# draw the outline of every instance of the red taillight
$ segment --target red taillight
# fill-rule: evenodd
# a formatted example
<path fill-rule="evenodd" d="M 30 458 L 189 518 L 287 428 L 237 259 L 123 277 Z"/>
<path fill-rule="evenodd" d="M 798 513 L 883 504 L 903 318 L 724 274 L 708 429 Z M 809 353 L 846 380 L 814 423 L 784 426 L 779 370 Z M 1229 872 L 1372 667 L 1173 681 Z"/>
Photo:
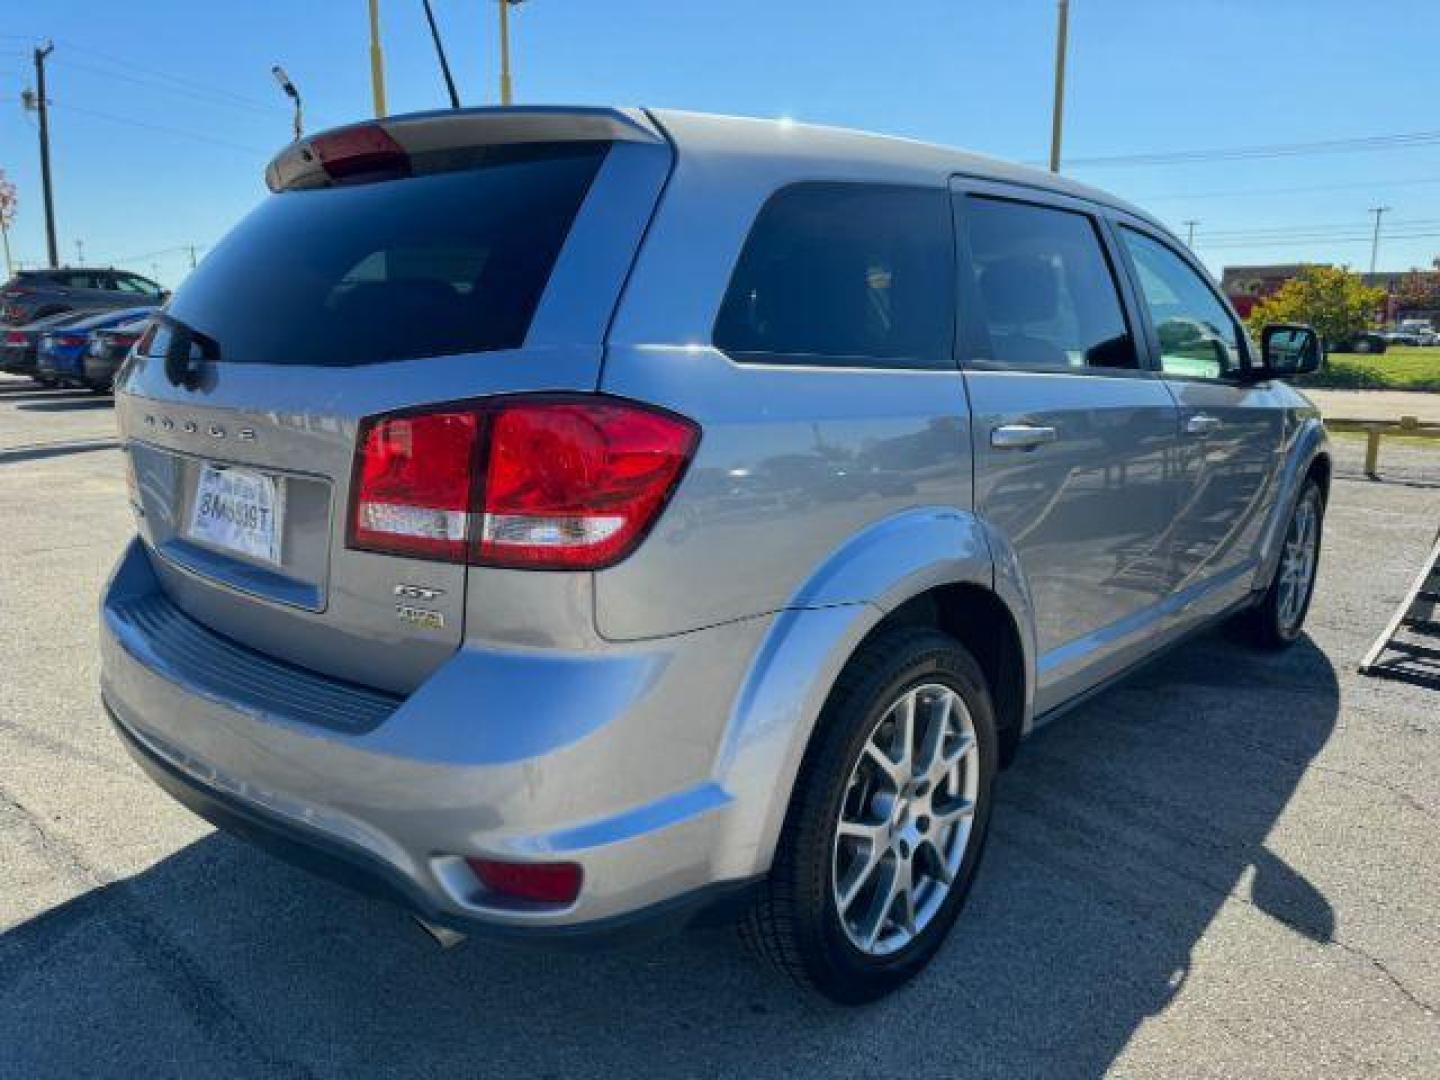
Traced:
<path fill-rule="evenodd" d="M 464 560 L 469 536 L 475 450 L 482 418 L 474 412 L 438 412 L 377 418 L 362 427 L 356 464 L 350 542 L 355 547 L 458 561 Z"/>
<path fill-rule="evenodd" d="M 8 331 L 5 336 L 5 341 L 6 345 L 18 345 L 23 346 L 28 343 L 28 339 L 27 334 L 21 331 Z"/>
<path fill-rule="evenodd" d="M 608 566 L 630 551 L 661 510 L 689 458 L 697 432 L 688 422 L 620 402 L 556 402 L 503 407 L 493 418 L 483 493 L 482 521 L 476 547 L 476 562 L 494 565 L 576 567 Z"/>
<path fill-rule="evenodd" d="M 582 880 L 582 868 L 576 863 L 517 863 L 471 858 L 466 861 L 484 888 L 488 891 L 507 898 L 550 904 L 569 904 L 578 896 Z"/>
<path fill-rule="evenodd" d="M 128 350 L 139 340 L 140 335 L 133 333 L 125 333 L 121 334 L 110 334 L 109 339 L 111 345 Z"/>
<path fill-rule="evenodd" d="M 390 175 L 406 175 L 410 169 L 409 157 L 401 146 L 381 126 L 374 124 L 363 124 L 316 136 L 309 142 L 326 173 L 333 179 L 338 180 L 379 173 Z"/>
<path fill-rule="evenodd" d="M 86 335 L 64 334 L 55 334 L 52 339 L 54 346 L 71 347 L 81 346 L 85 344 L 87 340 Z"/>
<path fill-rule="evenodd" d="M 513 399 L 462 411 L 449 410 L 373 418 L 362 425 L 358 444 L 350 534 L 351 547 L 488 565 L 524 568 L 598 569 L 619 561 L 639 544 L 673 491 L 695 447 L 699 431 L 690 421 L 638 405 L 604 398 Z"/>

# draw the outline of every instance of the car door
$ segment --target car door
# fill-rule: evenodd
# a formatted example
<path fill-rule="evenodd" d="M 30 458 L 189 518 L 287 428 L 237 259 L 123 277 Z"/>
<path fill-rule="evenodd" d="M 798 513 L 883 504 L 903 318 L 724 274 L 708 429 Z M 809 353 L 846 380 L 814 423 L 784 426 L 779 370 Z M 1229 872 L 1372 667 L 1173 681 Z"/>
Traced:
<path fill-rule="evenodd" d="M 105 273 L 101 271 L 85 270 L 63 271 L 61 277 L 65 284 L 66 290 L 66 300 L 72 307 L 85 309 L 102 308 L 111 305 L 116 295 L 112 290 L 106 289 Z"/>
<path fill-rule="evenodd" d="M 977 182 L 956 180 L 952 192 L 960 257 L 960 350 L 973 415 L 976 507 L 1012 557 L 1028 587 L 1033 610 L 1038 668 L 1036 710 L 1041 713 L 1126 666 L 1154 644 L 1174 581 L 1173 566 L 1157 544 L 1174 512 L 1179 488 L 1171 468 L 1178 441 L 1176 404 L 1157 375 L 1147 368 L 1135 310 L 1118 270 L 1113 241 L 1087 202 Z"/>
<path fill-rule="evenodd" d="M 1178 573 L 1177 588 L 1186 602 L 1180 617 L 1187 622 L 1199 621 L 1246 597 L 1259 556 L 1260 536 L 1282 459 L 1288 413 L 1275 384 L 1247 379 L 1251 347 L 1235 315 L 1195 261 L 1161 233 L 1136 221 L 1119 221 L 1115 230 L 1142 309 L 1146 343 L 1179 409 L 1182 446 L 1179 462 L 1186 486 L 1165 541 Z"/>

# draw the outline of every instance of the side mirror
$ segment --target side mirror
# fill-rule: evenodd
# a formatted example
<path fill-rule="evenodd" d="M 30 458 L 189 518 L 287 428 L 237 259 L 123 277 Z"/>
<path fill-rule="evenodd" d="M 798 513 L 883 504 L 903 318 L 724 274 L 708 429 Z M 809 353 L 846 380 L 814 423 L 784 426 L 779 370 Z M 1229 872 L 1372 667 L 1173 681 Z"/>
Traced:
<path fill-rule="evenodd" d="M 1314 372 L 1320 367 L 1323 356 L 1319 335 L 1309 326 L 1297 324 L 1272 324 L 1264 327 L 1261 334 L 1261 355 L 1265 376 L 1273 378 L 1290 378 Z"/>

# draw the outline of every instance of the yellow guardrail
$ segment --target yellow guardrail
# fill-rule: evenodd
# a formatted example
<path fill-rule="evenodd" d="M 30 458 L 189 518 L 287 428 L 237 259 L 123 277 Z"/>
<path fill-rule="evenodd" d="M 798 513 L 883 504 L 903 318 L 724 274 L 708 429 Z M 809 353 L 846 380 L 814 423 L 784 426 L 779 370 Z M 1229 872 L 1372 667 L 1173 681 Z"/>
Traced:
<path fill-rule="evenodd" d="M 1378 467 L 1381 441 L 1385 435 L 1440 439 L 1440 423 L 1424 422 L 1413 416 L 1403 416 L 1398 420 L 1383 421 L 1377 420 L 1361 420 L 1326 417 L 1323 422 L 1328 430 L 1340 432 L 1356 432 L 1366 434 L 1367 442 L 1364 472 L 1372 478 L 1378 478 Z"/>

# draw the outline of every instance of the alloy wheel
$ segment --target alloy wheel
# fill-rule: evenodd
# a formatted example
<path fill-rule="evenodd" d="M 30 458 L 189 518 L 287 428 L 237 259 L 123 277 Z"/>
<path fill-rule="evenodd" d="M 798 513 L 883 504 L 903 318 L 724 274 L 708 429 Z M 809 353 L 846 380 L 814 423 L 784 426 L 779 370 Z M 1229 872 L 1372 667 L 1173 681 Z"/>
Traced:
<path fill-rule="evenodd" d="M 927 683 L 907 691 L 885 711 L 867 739 L 848 780 L 833 843 L 832 891 L 835 908 L 848 939 L 863 953 L 877 957 L 895 953 L 915 939 L 943 906 L 959 873 L 971 837 L 980 778 L 979 755 L 973 719 L 958 693 L 940 683 Z"/>
<path fill-rule="evenodd" d="M 1309 496 L 1301 500 L 1294 513 L 1286 537 L 1281 560 L 1277 614 L 1280 625 L 1287 633 L 1293 631 L 1303 615 L 1313 582 L 1317 562 L 1319 531 L 1319 517 L 1315 499 Z"/>

